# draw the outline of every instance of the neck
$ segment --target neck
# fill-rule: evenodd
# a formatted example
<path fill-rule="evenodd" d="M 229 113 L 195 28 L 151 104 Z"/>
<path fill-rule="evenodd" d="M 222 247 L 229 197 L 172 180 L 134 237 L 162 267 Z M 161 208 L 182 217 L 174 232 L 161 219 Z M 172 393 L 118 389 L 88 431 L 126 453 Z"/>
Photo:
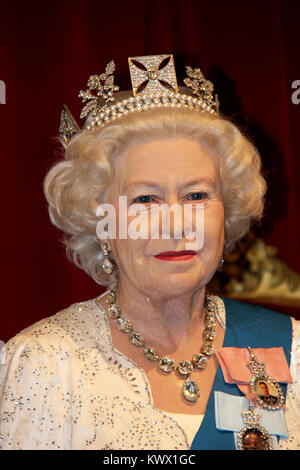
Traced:
<path fill-rule="evenodd" d="M 179 296 L 162 294 L 157 292 L 148 292 L 140 290 L 130 283 L 120 280 L 117 291 L 117 303 L 120 307 L 122 311 L 132 323 L 135 330 L 146 338 L 156 347 L 163 347 L 169 350 L 175 350 L 183 343 L 195 334 L 199 335 L 199 329 L 203 327 L 203 309 L 205 294 L 205 288 L 201 288 L 197 290 Z"/>

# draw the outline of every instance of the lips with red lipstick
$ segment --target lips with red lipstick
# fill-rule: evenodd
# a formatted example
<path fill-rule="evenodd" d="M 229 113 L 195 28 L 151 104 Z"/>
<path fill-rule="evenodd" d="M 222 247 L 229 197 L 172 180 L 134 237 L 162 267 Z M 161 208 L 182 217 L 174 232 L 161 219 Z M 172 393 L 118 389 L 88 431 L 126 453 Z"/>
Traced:
<path fill-rule="evenodd" d="M 169 251 L 160 253 L 154 256 L 157 258 L 161 260 L 168 261 L 184 261 L 188 260 L 192 258 L 196 255 L 196 251 L 186 250 L 184 251 Z"/>

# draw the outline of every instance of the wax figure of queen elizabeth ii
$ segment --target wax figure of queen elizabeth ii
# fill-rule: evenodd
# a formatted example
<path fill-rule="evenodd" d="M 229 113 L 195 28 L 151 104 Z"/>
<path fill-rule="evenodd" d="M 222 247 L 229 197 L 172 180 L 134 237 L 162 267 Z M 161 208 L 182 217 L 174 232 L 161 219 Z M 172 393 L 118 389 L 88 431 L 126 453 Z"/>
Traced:
<path fill-rule="evenodd" d="M 137 57 L 129 60 L 133 92 L 130 96 L 122 94 L 114 83 L 114 62 L 109 63 L 103 75 L 90 77 L 87 90 L 79 92 L 85 104 L 81 116 L 88 118 L 81 131 L 66 107 L 63 111 L 60 133 L 65 145 L 64 159 L 54 165 L 45 179 L 45 192 L 52 222 L 66 233 L 67 254 L 100 285 L 106 285 L 108 290 L 97 298 L 76 304 L 27 328 L 9 341 L 1 350 L 0 445 L 4 449 L 247 449 L 246 434 L 240 436 L 242 426 L 246 424 L 248 435 L 254 435 L 264 449 L 300 449 L 299 360 L 300 328 L 297 322 L 285 315 L 208 294 L 206 287 L 220 265 L 222 258 L 248 230 L 252 222 L 262 217 L 265 186 L 258 152 L 237 127 L 219 114 L 213 96 L 211 83 L 205 80 L 199 69 L 187 68 L 186 86 L 178 90 L 172 55 Z M 191 237 L 179 225 L 179 219 L 170 216 L 169 237 L 162 237 L 163 220 L 159 217 L 160 236 L 134 237 L 118 237 L 120 216 L 124 217 L 119 196 L 126 196 L 126 214 L 128 227 L 142 212 L 143 221 L 150 221 L 155 207 L 190 208 L 190 226 L 197 229 L 197 213 L 204 218 L 202 243 L 191 246 Z M 115 209 L 116 237 L 99 238 L 99 205 L 106 203 Z M 259 379 L 273 389 L 273 405 L 260 403 L 253 391 Z M 241 420 L 246 407 L 253 418 L 253 404 L 261 413 L 263 422 Z M 142 204 L 140 214 L 129 211 L 136 204 Z"/>

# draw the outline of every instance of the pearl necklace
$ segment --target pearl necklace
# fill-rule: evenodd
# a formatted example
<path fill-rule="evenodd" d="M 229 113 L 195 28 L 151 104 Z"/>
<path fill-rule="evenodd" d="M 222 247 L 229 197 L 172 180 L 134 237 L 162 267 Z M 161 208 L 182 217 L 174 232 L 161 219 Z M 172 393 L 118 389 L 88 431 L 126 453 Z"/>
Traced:
<path fill-rule="evenodd" d="M 146 344 L 142 335 L 135 331 L 132 324 L 125 315 L 121 312 L 121 308 L 116 303 L 116 293 L 117 287 L 113 287 L 108 293 L 106 297 L 106 301 L 110 318 L 116 321 L 118 329 L 123 333 L 128 335 L 129 339 L 134 346 L 139 348 L 143 348 L 143 353 L 146 359 L 153 362 L 158 362 L 160 370 L 168 374 L 175 371 L 185 379 L 182 389 L 182 394 L 185 399 L 190 402 L 196 402 L 200 395 L 198 386 L 196 382 L 191 380 L 190 376 L 194 369 L 202 370 L 206 367 L 208 359 L 214 352 L 214 347 L 213 342 L 216 336 L 216 319 L 215 304 L 211 296 L 206 295 L 205 302 L 205 328 L 203 332 L 204 341 L 198 353 L 195 353 L 191 361 L 181 361 L 176 365 L 174 360 L 168 356 L 160 357 L 159 352 Z"/>

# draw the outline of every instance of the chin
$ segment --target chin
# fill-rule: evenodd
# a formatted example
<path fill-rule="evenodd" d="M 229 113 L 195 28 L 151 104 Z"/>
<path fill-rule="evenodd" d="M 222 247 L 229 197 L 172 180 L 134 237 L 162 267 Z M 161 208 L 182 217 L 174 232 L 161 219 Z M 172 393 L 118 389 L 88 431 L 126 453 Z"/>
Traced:
<path fill-rule="evenodd" d="M 205 282 L 203 278 L 199 276 L 193 276 L 189 273 L 175 273 L 166 275 L 162 278 L 157 286 L 156 290 L 163 294 L 170 296 L 178 296 L 187 294 L 193 291 L 202 286 L 205 286 Z"/>

